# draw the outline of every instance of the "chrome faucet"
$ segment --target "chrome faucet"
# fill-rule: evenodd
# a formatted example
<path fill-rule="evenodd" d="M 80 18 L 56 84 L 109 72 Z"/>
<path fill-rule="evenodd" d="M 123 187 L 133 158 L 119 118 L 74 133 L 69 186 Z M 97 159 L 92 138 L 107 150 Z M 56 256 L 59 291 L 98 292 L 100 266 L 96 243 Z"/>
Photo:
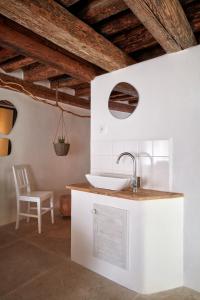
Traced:
<path fill-rule="evenodd" d="M 136 154 L 132 153 L 132 154 L 128 152 L 124 152 L 122 153 L 121 153 L 117 159 L 116 163 L 118 164 L 120 160 L 123 156 L 130 156 L 128 157 L 132 158 L 133 164 L 133 173 L 132 184 L 133 192 L 137 192 L 137 167 L 136 158 Z"/>

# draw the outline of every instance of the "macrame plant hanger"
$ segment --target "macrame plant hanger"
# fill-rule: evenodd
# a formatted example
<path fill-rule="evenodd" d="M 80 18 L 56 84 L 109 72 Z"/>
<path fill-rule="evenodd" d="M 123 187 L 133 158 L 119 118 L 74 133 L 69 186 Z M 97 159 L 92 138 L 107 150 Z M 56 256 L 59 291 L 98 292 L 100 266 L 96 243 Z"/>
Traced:
<path fill-rule="evenodd" d="M 68 154 L 70 146 L 69 141 L 68 135 L 65 123 L 64 116 L 64 112 L 62 109 L 61 112 L 58 124 L 54 138 L 53 142 L 54 148 L 56 155 L 61 156 L 65 156 Z M 58 88 L 56 88 L 56 106 L 58 106 Z M 59 133 L 60 131 L 60 135 Z"/>

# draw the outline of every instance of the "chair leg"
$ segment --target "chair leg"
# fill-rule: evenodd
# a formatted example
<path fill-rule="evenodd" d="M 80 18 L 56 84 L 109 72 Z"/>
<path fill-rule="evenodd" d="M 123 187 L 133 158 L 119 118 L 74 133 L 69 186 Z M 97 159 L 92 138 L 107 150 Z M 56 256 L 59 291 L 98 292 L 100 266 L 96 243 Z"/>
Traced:
<path fill-rule="evenodd" d="M 41 213 L 41 203 L 39 200 L 37 203 L 37 207 L 38 221 L 38 233 L 41 234 L 41 226 L 42 222 Z"/>
<path fill-rule="evenodd" d="M 30 204 L 32 203 L 28 202 L 27 213 L 30 214 Z M 30 220 L 30 217 L 27 217 L 27 222 L 31 221 Z"/>
<path fill-rule="evenodd" d="M 50 199 L 50 203 L 51 213 L 51 221 L 53 225 L 54 223 L 54 206 L 53 195 Z"/>
<path fill-rule="evenodd" d="M 20 215 L 19 216 L 20 212 L 20 203 L 21 202 L 17 201 L 17 209 L 16 222 L 16 227 L 15 228 L 16 230 L 19 229 L 19 225 Z"/>

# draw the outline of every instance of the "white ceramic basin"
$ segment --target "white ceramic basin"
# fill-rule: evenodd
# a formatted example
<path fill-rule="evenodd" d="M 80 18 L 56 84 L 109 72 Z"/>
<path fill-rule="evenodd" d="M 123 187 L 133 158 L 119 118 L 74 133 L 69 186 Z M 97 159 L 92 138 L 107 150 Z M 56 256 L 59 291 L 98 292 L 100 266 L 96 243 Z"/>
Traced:
<path fill-rule="evenodd" d="M 105 189 L 114 190 L 119 191 L 129 186 L 131 181 L 131 180 L 130 176 L 118 174 L 115 174 L 104 173 L 100 174 L 87 174 L 85 175 L 88 181 L 93 187 Z"/>

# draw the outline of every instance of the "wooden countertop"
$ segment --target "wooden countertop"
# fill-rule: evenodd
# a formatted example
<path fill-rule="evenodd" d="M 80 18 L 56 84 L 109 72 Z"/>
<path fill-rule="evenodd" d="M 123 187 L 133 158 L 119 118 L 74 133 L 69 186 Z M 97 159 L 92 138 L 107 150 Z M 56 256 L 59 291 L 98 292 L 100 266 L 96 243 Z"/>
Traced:
<path fill-rule="evenodd" d="M 77 183 L 75 184 L 67 185 L 66 188 L 72 190 L 80 191 L 90 193 L 99 194 L 114 197 L 124 198 L 125 199 L 138 201 L 143 200 L 150 200 L 169 199 L 176 198 L 185 196 L 182 193 L 166 192 L 154 190 L 144 189 L 140 189 L 139 188 L 137 192 L 132 192 L 131 189 L 127 189 L 120 191 L 114 191 L 106 189 L 95 188 L 90 185 L 91 184 L 85 183 Z"/>

